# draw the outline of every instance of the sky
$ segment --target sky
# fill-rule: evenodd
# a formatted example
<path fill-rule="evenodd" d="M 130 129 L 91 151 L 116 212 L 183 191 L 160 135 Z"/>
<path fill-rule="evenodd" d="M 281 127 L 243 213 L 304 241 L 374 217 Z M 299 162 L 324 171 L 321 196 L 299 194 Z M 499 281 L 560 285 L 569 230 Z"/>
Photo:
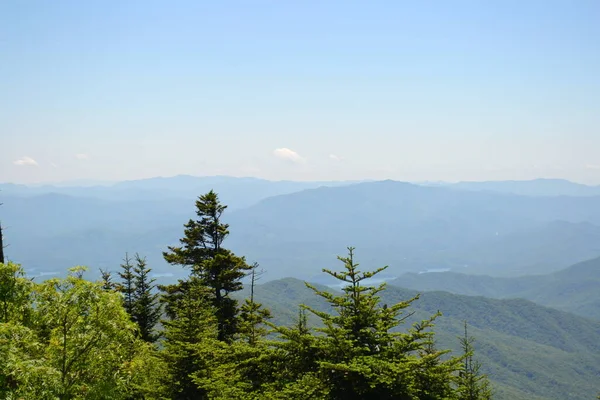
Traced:
<path fill-rule="evenodd" d="M 183 174 L 253 176 L 277 180 L 393 179 L 411 181 L 440 181 L 560 178 L 591 184 L 600 183 L 600 0 L 381 1 L 289 1 L 15 0 L 0 1 L 0 182 L 29 183 L 75 181 L 111 181 Z"/>

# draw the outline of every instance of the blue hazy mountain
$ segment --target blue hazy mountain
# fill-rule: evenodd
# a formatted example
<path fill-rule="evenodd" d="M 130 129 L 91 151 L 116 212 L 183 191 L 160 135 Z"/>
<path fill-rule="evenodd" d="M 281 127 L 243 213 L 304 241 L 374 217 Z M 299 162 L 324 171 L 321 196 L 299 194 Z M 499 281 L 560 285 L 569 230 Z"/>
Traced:
<path fill-rule="evenodd" d="M 459 182 L 448 186 L 458 189 L 478 191 L 487 191 L 532 196 L 600 196 L 600 186 L 592 186 L 571 182 L 567 180 L 557 179 L 534 179 L 536 180 L 518 181 L 495 181 L 473 182 Z"/>
<path fill-rule="evenodd" d="M 275 182 L 238 178 L 208 178 L 176 177 L 127 182 L 106 187 L 86 188 L 63 188 L 43 194 L 17 193 L 22 187 L 4 189 L 0 196 L 5 205 L 0 208 L 0 217 L 6 229 L 7 255 L 31 270 L 50 272 L 59 271 L 76 264 L 85 264 L 93 268 L 116 268 L 125 251 L 145 254 L 156 273 L 182 273 L 179 269 L 168 266 L 162 260 L 161 251 L 181 237 L 184 223 L 194 215 L 194 197 L 211 189 L 221 190 L 223 202 L 239 206 L 227 213 L 226 219 L 231 225 L 231 235 L 226 246 L 260 263 L 267 272 L 266 280 L 289 276 L 319 280 L 321 269 L 349 245 L 357 246 L 365 263 L 372 265 L 390 265 L 388 279 L 404 272 L 443 269 L 500 275 L 519 275 L 554 271 L 600 254 L 600 200 L 594 197 L 536 197 L 454 189 L 450 187 L 430 187 L 392 181 L 357 183 L 336 183 L 337 187 L 326 187 L 321 183 Z M 321 186 L 303 190 L 306 185 Z"/>
<path fill-rule="evenodd" d="M 255 178 L 240 178 L 223 176 L 198 177 L 185 175 L 170 177 L 161 177 L 104 184 L 100 185 L 70 185 L 66 183 L 58 185 L 39 185 L 31 186 L 11 184 L 0 184 L 0 196 L 17 196 L 28 197 L 49 194 L 59 194 L 76 197 L 82 197 L 118 201 L 150 201 L 174 199 L 186 199 L 191 200 L 212 189 L 219 193 L 224 203 L 228 204 L 231 209 L 245 207 L 271 196 L 296 192 L 301 190 L 323 186 L 339 186 L 357 182 L 349 181 L 324 181 L 320 182 L 272 181 Z"/>

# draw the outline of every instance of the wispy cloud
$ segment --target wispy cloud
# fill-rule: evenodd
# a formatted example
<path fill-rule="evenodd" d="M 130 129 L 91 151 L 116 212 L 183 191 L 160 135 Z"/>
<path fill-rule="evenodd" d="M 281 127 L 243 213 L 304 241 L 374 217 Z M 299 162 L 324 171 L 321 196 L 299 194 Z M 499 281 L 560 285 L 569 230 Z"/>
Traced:
<path fill-rule="evenodd" d="M 36 166 L 40 165 L 37 163 L 37 161 L 30 157 L 26 156 L 14 161 L 14 165 L 21 166 Z"/>
<path fill-rule="evenodd" d="M 89 159 L 89 155 L 82 153 L 78 153 L 80 154 L 76 154 L 75 157 L 79 160 L 85 160 Z"/>
<path fill-rule="evenodd" d="M 343 160 L 344 159 L 334 154 L 330 154 L 329 157 L 329 159 L 334 161 L 339 162 Z"/>
<path fill-rule="evenodd" d="M 58 165 L 56 163 L 52 162 L 49 164 L 54 168 L 58 168 Z"/>
<path fill-rule="evenodd" d="M 600 169 L 600 165 L 596 164 L 587 164 L 586 167 L 588 169 L 592 169 L 597 170 L 595 169 Z"/>
<path fill-rule="evenodd" d="M 273 151 L 274 156 L 278 158 L 296 163 L 302 163 L 306 162 L 306 159 L 298 154 L 298 153 L 288 148 L 278 148 Z"/>

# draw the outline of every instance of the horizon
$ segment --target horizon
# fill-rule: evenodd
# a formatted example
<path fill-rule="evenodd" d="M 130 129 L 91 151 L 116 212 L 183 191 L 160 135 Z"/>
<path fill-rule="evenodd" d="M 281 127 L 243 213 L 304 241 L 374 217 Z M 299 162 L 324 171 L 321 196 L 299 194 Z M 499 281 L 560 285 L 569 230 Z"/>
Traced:
<path fill-rule="evenodd" d="M 599 1 L 474 2 L 466 0 L 450 4 L 385 2 L 356 4 L 335 0 L 326 4 L 300 2 L 228 4 L 182 0 L 170 3 L 36 0 L 27 3 L 7 2 L 0 3 L 0 46 L 6 62 L 0 64 L 0 73 L 6 82 L 0 95 L 0 180 L 28 184 L 80 180 L 118 181 L 184 174 L 250 176 L 273 180 L 314 181 L 384 179 L 407 181 L 479 181 L 557 178 L 589 184 L 600 185 L 600 146 L 598 100 L 600 60 L 594 40 L 600 33 L 595 16 L 600 14 Z"/>
<path fill-rule="evenodd" d="M 66 188 L 73 187 L 87 188 L 100 187 L 110 187 L 122 183 L 143 181 L 159 179 L 190 178 L 200 179 L 213 178 L 223 178 L 256 180 L 277 183 L 277 182 L 320 183 L 330 183 L 332 182 L 341 183 L 345 182 L 355 184 L 388 181 L 418 185 L 425 185 L 429 184 L 438 185 L 451 185 L 465 183 L 498 183 L 509 182 L 513 183 L 520 182 L 533 182 L 546 181 L 561 182 L 592 187 L 600 186 L 572 180 L 559 178 L 545 178 L 519 179 L 513 180 L 509 179 L 487 180 L 466 180 L 450 181 L 436 180 L 414 181 L 391 179 L 372 179 L 348 180 L 302 180 L 280 179 L 267 179 L 254 176 L 209 175 L 200 175 L 179 174 L 168 176 L 154 176 L 138 179 L 130 179 L 110 181 L 94 180 L 70 180 L 50 182 L 35 182 L 29 183 L 7 182 L 0 182 L 0 185 L 17 185 L 29 187 L 43 187 L 45 186 Z"/>

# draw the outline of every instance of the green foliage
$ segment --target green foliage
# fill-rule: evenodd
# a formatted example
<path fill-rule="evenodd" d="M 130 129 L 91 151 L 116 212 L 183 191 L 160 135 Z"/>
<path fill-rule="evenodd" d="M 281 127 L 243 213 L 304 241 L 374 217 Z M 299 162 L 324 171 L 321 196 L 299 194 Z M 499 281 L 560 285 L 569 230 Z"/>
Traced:
<path fill-rule="evenodd" d="M 123 264 L 120 265 L 122 272 L 117 273 L 121 279 L 121 284 L 117 287 L 123 296 L 123 303 L 125 309 L 130 316 L 132 316 L 134 311 L 134 302 L 135 284 L 134 267 L 132 261 L 129 257 L 127 252 L 123 260 Z"/>
<path fill-rule="evenodd" d="M 600 285 L 600 257 L 573 265 L 568 268 L 551 274 L 530 276 L 509 277 L 496 277 L 481 275 L 472 275 L 450 272 L 420 274 L 408 273 L 391 282 L 392 285 L 422 291 L 442 291 L 473 296 L 483 296 L 491 298 L 520 298 L 527 299 L 542 305 L 569 312 L 588 318 L 600 320 L 600 293 L 597 289 Z"/>
<path fill-rule="evenodd" d="M 270 310 L 263 308 L 262 304 L 255 301 L 254 291 L 256 282 L 258 277 L 256 270 L 257 268 L 257 264 L 252 265 L 250 289 L 250 297 L 246 299 L 240 309 L 239 319 L 238 334 L 243 340 L 251 346 L 256 346 L 260 340 L 267 336 L 268 330 L 265 323 L 272 317 Z"/>
<path fill-rule="evenodd" d="M 211 293 L 197 278 L 193 277 L 189 280 L 163 289 L 170 294 L 164 298 L 169 319 L 163 321 L 164 329 L 163 336 L 164 336 L 162 356 L 166 364 L 168 372 L 165 382 L 171 399 L 201 399 L 206 398 L 206 391 L 200 388 L 192 379 L 192 375 L 196 375 L 207 370 L 207 364 L 205 359 L 199 357 L 199 351 L 207 348 L 217 340 L 216 320 L 210 297 Z"/>
<path fill-rule="evenodd" d="M 112 274 L 110 271 L 101 269 L 100 270 L 102 286 L 103 290 L 110 291 L 114 291 L 118 289 L 118 285 L 113 282 L 112 278 Z"/>
<path fill-rule="evenodd" d="M 154 284 L 155 280 L 150 278 L 151 269 L 147 267 L 145 259 L 136 254 L 135 257 L 136 265 L 134 268 L 134 285 L 133 302 L 132 319 L 139 327 L 141 338 L 148 342 L 153 342 L 157 340 L 158 336 L 154 330 L 161 317 L 162 311 L 159 302 L 159 294 L 155 292 L 156 285 Z"/>
<path fill-rule="evenodd" d="M 481 363 L 473 359 L 474 349 L 473 343 L 475 339 L 468 334 L 466 320 L 464 326 L 464 336 L 459 338 L 463 353 L 462 365 L 459 371 L 458 378 L 458 391 L 460 400 L 488 400 L 492 398 L 492 393 L 487 376 L 481 373 Z"/>
<path fill-rule="evenodd" d="M 500 300 L 458 295 L 441 292 L 424 292 L 410 307 L 416 313 L 406 320 L 407 324 L 427 318 L 439 310 L 443 311 L 443 315 L 435 320 L 436 344 L 440 349 L 451 349 L 454 355 L 462 355 L 462 350 L 456 338 L 464 334 L 464 321 L 469 320 L 469 333 L 477 338 L 477 358 L 482 364 L 482 372 L 488 375 L 494 392 L 494 400 L 576 400 L 587 398 L 598 390 L 597 378 L 600 373 L 600 323 L 571 314 L 548 308 L 523 300 Z M 295 322 L 299 304 L 307 304 L 320 311 L 331 312 L 330 304 L 314 294 L 301 280 L 287 278 L 258 285 L 255 294 L 257 300 L 273 311 L 273 323 L 279 325 L 291 325 Z M 392 304 L 414 297 L 418 292 L 389 285 L 381 294 L 382 303 Z M 320 319 L 315 320 L 312 314 L 307 314 L 309 326 L 324 327 Z M 338 290 L 315 284 L 318 289 L 336 294 Z M 247 296 L 249 291 L 242 293 Z"/>
<path fill-rule="evenodd" d="M 323 271 L 345 283 L 342 294 L 335 294 L 306 285 L 332 307 L 335 312 L 331 313 L 307 307 L 310 312 L 321 319 L 323 327 L 318 329 L 320 335 L 312 336 L 306 332 L 306 318 L 301 314 L 296 329 L 278 329 L 285 341 L 292 342 L 279 347 L 284 351 L 286 364 L 293 365 L 293 361 L 300 362 L 302 370 L 292 372 L 291 377 L 310 373 L 310 380 L 318 378 L 322 384 L 313 386 L 321 389 L 316 396 L 331 399 L 361 399 L 366 398 L 389 399 L 413 399 L 418 398 L 445 399 L 453 396 L 452 381 L 457 359 L 441 360 L 442 352 L 429 352 L 425 358 L 418 353 L 425 351 L 432 342 L 433 333 L 429 331 L 435 317 L 416 323 L 406 332 L 393 331 L 409 314 L 405 311 L 416 298 L 389 306 L 380 304 L 379 294 L 386 286 L 363 286 L 361 282 L 374 276 L 386 268 L 381 268 L 371 272 L 360 272 L 353 258 L 353 248 L 349 248 L 349 257 L 339 257 L 346 267 L 344 272 Z M 301 360 L 294 360 L 298 351 L 304 353 Z M 422 384 L 436 381 L 436 386 Z M 287 388 L 296 386 L 297 379 Z"/>
<path fill-rule="evenodd" d="M 228 224 L 221 223 L 221 217 L 227 206 L 220 203 L 217 195 L 213 190 L 196 200 L 196 213 L 199 219 L 191 220 L 184 225 L 184 236 L 180 241 L 181 247 L 168 247 L 169 251 L 163 253 L 165 260 L 170 263 L 191 268 L 191 275 L 196 277 L 206 286 L 212 290 L 213 297 L 212 302 L 217 320 L 219 340 L 231 341 L 237 330 L 236 323 L 237 301 L 228 295 L 242 289 L 241 280 L 251 268 L 245 261 L 244 257 L 238 257 L 229 250 L 222 247 L 223 240 L 229 235 Z"/>
<path fill-rule="evenodd" d="M 0 324 L 0 368 L 1 373 L 0 390 L 6 398 L 43 399 L 115 399 L 138 398 L 158 398 L 161 390 L 157 380 L 157 367 L 160 363 L 155 362 L 154 350 L 136 338 L 136 329 L 123 307 L 119 293 L 105 291 L 100 284 L 87 281 L 82 278 L 83 268 L 74 268 L 66 279 L 51 279 L 33 287 L 29 302 L 19 306 L 28 308 L 34 322 L 27 327 L 18 316 Z M 147 391 L 148 386 L 153 388 L 153 394 Z"/>
<path fill-rule="evenodd" d="M 32 314 L 30 306 L 32 292 L 35 286 L 32 281 L 26 278 L 24 271 L 21 266 L 9 262 L 8 264 L 4 264 L 0 263 L 0 323 L 11 321 L 17 321 L 28 326 Z"/>

